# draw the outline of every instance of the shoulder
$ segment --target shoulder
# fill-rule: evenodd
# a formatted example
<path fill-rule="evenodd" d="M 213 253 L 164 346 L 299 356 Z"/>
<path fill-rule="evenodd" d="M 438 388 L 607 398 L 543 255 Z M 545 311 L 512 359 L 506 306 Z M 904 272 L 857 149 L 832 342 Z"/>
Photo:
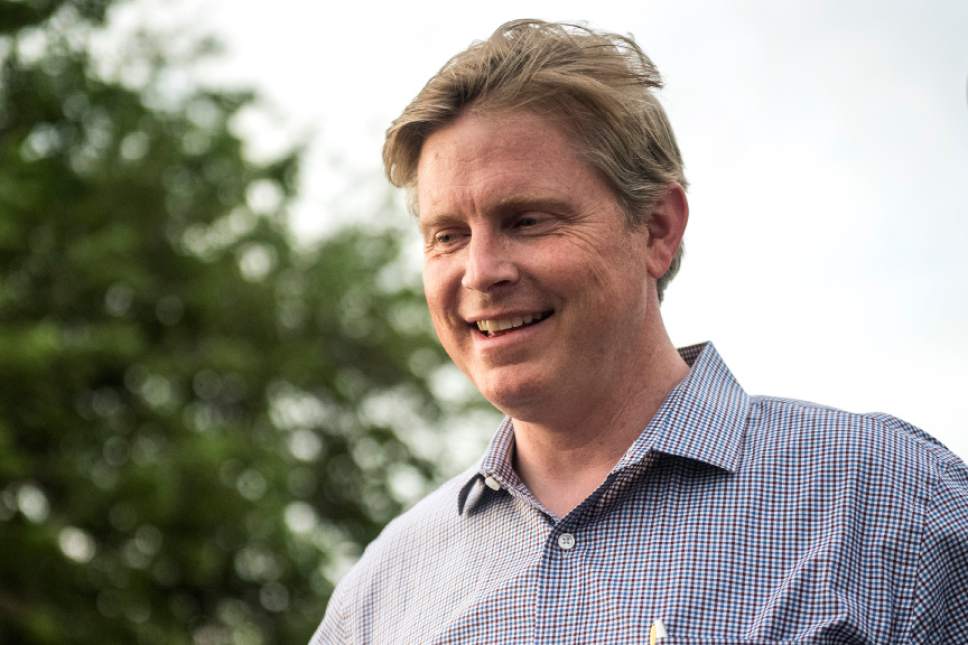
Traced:
<path fill-rule="evenodd" d="M 817 526 L 822 535 L 836 535 L 836 542 L 851 548 L 838 550 L 833 560 L 848 587 L 875 572 L 878 580 L 891 579 L 902 606 L 909 607 L 904 627 L 909 637 L 904 642 L 968 642 L 968 466 L 930 434 L 907 422 L 884 413 L 858 414 L 803 401 L 766 397 L 752 398 L 744 455 L 744 467 L 749 477 L 766 485 L 771 502 L 797 504 L 797 510 L 813 513 L 821 509 Z"/>
<path fill-rule="evenodd" d="M 458 498 L 461 488 L 477 472 L 475 467 L 453 477 L 388 524 L 379 535 L 366 549 L 360 560 L 342 583 L 351 588 L 389 570 L 405 567 L 421 553 L 434 550 L 440 545 L 448 542 L 459 527 Z"/>
<path fill-rule="evenodd" d="M 458 510 L 459 492 L 477 471 L 475 466 L 449 480 L 388 524 L 379 535 L 366 549 L 358 562 L 337 585 L 313 643 L 369 641 L 376 623 L 403 619 L 408 599 L 412 599 L 417 585 L 431 573 L 427 569 L 432 563 L 446 560 L 445 552 L 460 541 L 455 539 L 463 527 Z"/>
<path fill-rule="evenodd" d="M 906 480 L 917 479 L 926 491 L 947 471 L 965 470 L 965 464 L 939 441 L 923 430 L 899 418 L 883 413 L 855 413 L 800 400 L 758 396 L 751 399 L 748 447 L 765 455 L 781 453 L 790 457 L 819 463 L 834 471 L 841 469 L 868 471 Z"/>
<path fill-rule="evenodd" d="M 845 526 L 886 532 L 907 544 L 906 548 L 912 555 L 919 547 L 918 543 L 936 513 L 945 513 L 965 531 L 968 527 L 955 509 L 939 505 L 939 495 L 945 494 L 968 499 L 968 467 L 935 438 L 910 423 L 884 413 L 855 413 L 802 401 L 769 397 L 753 397 L 744 445 L 744 467 L 749 477 L 758 482 L 768 482 L 780 499 L 788 497 L 820 504 L 831 513 L 837 512 L 843 516 Z"/>
<path fill-rule="evenodd" d="M 449 533 L 459 526 L 458 498 L 461 489 L 475 474 L 477 470 L 476 466 L 451 478 L 388 524 L 374 542 L 369 545 L 360 561 L 361 568 L 378 565 L 385 553 L 410 546 L 419 547 L 421 551 L 433 542 L 445 542 L 448 538 Z"/>

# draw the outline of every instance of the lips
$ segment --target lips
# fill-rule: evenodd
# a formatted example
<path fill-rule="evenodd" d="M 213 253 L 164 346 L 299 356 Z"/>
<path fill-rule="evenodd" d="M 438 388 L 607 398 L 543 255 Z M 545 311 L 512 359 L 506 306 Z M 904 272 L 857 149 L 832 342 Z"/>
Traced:
<path fill-rule="evenodd" d="M 503 317 L 484 319 L 477 320 L 473 325 L 484 335 L 488 337 L 492 337 L 506 333 L 513 330 L 540 322 L 552 315 L 553 311 L 548 309 L 548 311 L 532 313 Z"/>

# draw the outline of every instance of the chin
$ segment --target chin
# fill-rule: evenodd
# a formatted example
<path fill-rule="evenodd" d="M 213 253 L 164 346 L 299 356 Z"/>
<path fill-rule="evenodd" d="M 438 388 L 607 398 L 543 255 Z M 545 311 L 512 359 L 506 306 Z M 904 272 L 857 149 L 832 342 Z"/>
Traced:
<path fill-rule="evenodd" d="M 497 382 L 480 384 L 479 389 L 484 397 L 495 407 L 507 416 L 526 421 L 534 409 L 544 397 L 544 395 L 548 388 L 534 379 L 522 379 L 515 382 L 510 379 L 497 379 Z"/>

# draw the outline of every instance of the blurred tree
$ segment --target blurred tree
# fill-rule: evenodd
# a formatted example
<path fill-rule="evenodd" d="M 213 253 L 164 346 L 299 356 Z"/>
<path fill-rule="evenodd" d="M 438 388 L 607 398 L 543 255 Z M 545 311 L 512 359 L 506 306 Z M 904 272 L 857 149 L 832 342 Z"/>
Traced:
<path fill-rule="evenodd" d="M 0 586 L 0 643 L 304 643 L 318 622 L 335 579 L 389 518 L 436 476 L 432 459 L 415 457 L 411 436 L 426 436 L 442 416 L 429 387 L 444 360 L 424 317 L 418 286 L 401 276 L 399 234 L 348 229 L 311 251 L 298 251 L 290 239 L 284 213 L 295 188 L 296 153 L 265 164 L 247 160 L 232 121 L 253 99 L 249 94 L 197 89 L 176 94 L 165 87 L 166 57 L 153 50 L 136 61 L 150 71 L 136 84 L 99 74 L 88 43 L 105 21 L 109 0 L 0 2 Z"/>

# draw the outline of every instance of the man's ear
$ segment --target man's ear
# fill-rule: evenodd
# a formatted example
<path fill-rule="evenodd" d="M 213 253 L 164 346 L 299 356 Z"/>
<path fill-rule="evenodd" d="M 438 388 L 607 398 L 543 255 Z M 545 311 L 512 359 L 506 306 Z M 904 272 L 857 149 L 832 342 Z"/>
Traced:
<path fill-rule="evenodd" d="M 652 208 L 646 226 L 649 231 L 647 269 L 650 275 L 657 280 L 667 272 L 680 246 L 688 220 L 689 209 L 688 202 L 684 189 L 676 182 L 670 182 L 664 193 Z"/>

